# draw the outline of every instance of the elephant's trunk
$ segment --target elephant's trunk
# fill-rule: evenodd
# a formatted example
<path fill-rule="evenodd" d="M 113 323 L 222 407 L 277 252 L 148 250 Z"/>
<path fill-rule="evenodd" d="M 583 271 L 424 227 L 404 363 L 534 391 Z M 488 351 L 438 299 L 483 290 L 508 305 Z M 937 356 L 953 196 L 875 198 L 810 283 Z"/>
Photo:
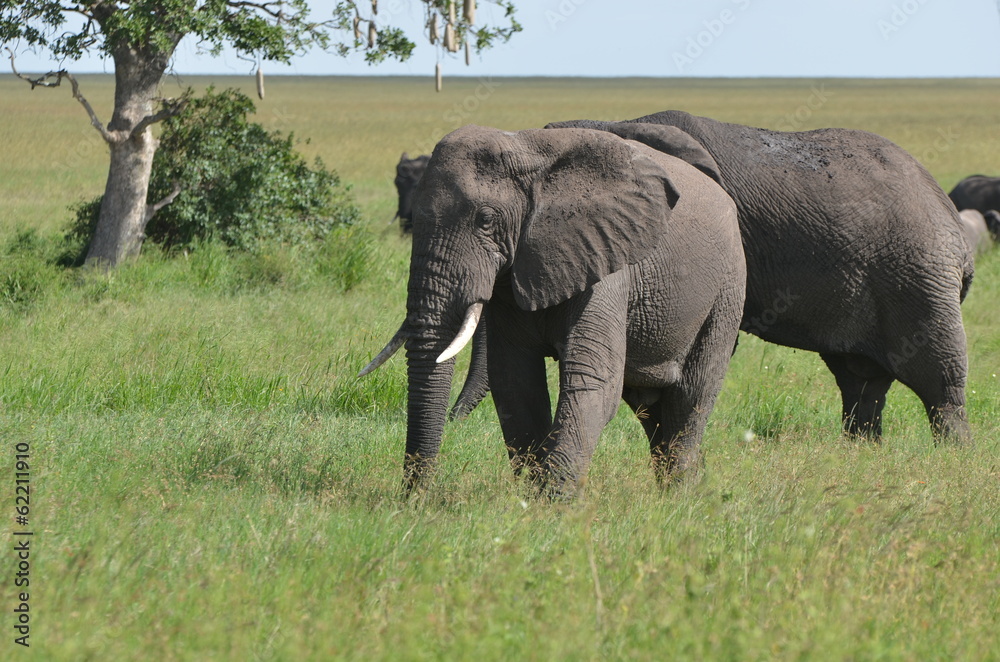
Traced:
<path fill-rule="evenodd" d="M 408 494 L 427 480 L 433 471 L 440 446 L 449 400 L 454 360 L 438 363 L 437 359 L 445 347 L 445 342 L 421 339 L 412 339 L 407 342 L 408 380 L 408 415 L 406 449 L 404 460 L 404 488 Z"/>
<path fill-rule="evenodd" d="M 473 336 L 483 308 L 483 303 L 475 303 L 468 307 L 463 322 L 453 340 L 448 344 L 449 334 L 443 332 L 442 328 L 425 327 L 423 332 L 415 331 L 407 344 L 408 378 L 408 418 L 406 452 L 404 463 L 405 488 L 408 494 L 432 473 L 440 445 L 449 401 L 455 356 Z"/>
<path fill-rule="evenodd" d="M 464 418 L 483 400 L 489 391 L 489 385 L 487 369 L 486 325 L 485 320 L 481 320 L 473 339 L 472 352 L 467 376 L 462 389 L 448 417 L 452 420 Z M 484 310 L 484 315 L 488 314 Z"/>

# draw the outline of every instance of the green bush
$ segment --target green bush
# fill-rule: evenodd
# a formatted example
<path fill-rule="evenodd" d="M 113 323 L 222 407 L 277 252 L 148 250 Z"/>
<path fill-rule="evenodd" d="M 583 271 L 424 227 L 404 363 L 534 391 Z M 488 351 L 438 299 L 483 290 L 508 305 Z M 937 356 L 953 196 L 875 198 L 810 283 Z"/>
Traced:
<path fill-rule="evenodd" d="M 296 150 L 294 136 L 269 131 L 247 118 L 256 108 L 247 96 L 232 88 L 216 94 L 210 87 L 203 98 L 192 99 L 183 112 L 164 121 L 159 148 L 155 156 L 148 196 L 151 205 L 167 197 L 178 184 L 182 190 L 175 200 L 157 213 L 145 228 L 148 239 L 170 249 L 194 249 L 201 240 L 216 239 L 237 250 L 253 251 L 272 245 L 305 246 L 321 241 L 335 228 L 355 224 L 360 213 L 338 176 L 317 159 L 311 166 Z M 102 198 L 76 205 L 75 218 L 66 238 L 79 252 L 93 234 Z"/>
<path fill-rule="evenodd" d="M 370 272 L 374 259 L 375 245 L 371 235 L 355 227 L 342 227 L 331 232 L 319 248 L 316 263 L 317 274 L 322 278 L 334 284 L 343 291 L 350 290 L 364 280 Z"/>
<path fill-rule="evenodd" d="M 59 270 L 53 267 L 51 263 L 59 247 L 57 242 L 39 236 L 34 229 L 18 230 L 0 249 L 0 308 L 15 310 L 23 310 L 43 298 L 47 292 L 60 286 L 62 282 Z"/>

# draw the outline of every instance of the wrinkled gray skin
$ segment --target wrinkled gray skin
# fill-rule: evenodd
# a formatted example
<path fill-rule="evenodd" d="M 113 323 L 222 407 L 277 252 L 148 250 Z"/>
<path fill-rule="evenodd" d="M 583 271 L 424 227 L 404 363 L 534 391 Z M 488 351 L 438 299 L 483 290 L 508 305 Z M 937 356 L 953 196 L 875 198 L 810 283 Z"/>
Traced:
<path fill-rule="evenodd" d="M 408 364 L 408 426 L 404 467 L 407 490 L 417 486 L 435 464 L 445 420 L 454 361 L 435 362 L 459 330 L 466 310 L 478 302 L 488 302 L 489 380 L 513 468 L 539 479 L 555 493 L 572 493 L 587 470 L 601 431 L 614 414 L 621 397 L 642 415 L 658 477 L 672 481 L 698 468 L 700 437 L 721 385 L 736 338 L 745 292 L 745 266 L 734 204 L 716 183 L 683 161 L 604 132 L 575 129 L 506 132 L 469 125 L 448 135 L 436 147 L 414 198 L 414 234 L 404 334 Z M 545 357 L 559 359 L 560 393 L 553 418 L 546 382 Z"/>
<path fill-rule="evenodd" d="M 413 193 L 418 183 L 430 157 L 426 154 L 410 159 L 405 151 L 396 167 L 396 174 L 394 182 L 398 192 L 398 204 L 396 216 L 399 221 L 401 231 L 405 233 L 412 231 L 412 201 Z"/>
<path fill-rule="evenodd" d="M 997 235 L 1000 230 L 1000 214 L 992 209 L 984 214 L 974 209 L 965 209 L 959 213 L 965 238 L 973 252 L 977 255 L 984 253 L 991 249 L 997 239 Z"/>
<path fill-rule="evenodd" d="M 967 209 L 974 209 L 984 213 L 990 210 L 1000 210 L 1000 177 L 992 177 L 979 174 L 967 177 L 958 183 L 949 194 L 949 196 L 959 211 Z"/>
<path fill-rule="evenodd" d="M 476 336 L 472 345 L 472 354 L 467 375 L 461 392 L 449 413 L 449 420 L 465 418 L 489 392 L 486 358 L 486 341 L 485 336 L 486 324 L 481 322 L 476 332 Z M 398 194 L 398 207 L 396 215 L 400 222 L 400 228 L 403 233 L 412 232 L 413 216 L 412 206 L 414 192 L 427 166 L 430 155 L 421 155 L 411 160 L 404 151 L 396 169 L 395 183 Z"/>
<path fill-rule="evenodd" d="M 910 155 L 888 140 L 862 131 L 827 129 L 804 132 L 780 132 L 724 123 L 678 111 L 667 111 L 621 123 L 581 121 L 553 123 L 550 127 L 587 126 L 646 141 L 649 123 L 685 132 L 710 153 L 718 164 L 723 186 L 737 205 L 748 270 L 748 288 L 741 329 L 777 344 L 818 352 L 834 375 L 842 394 L 844 428 L 851 434 L 879 437 L 886 394 L 894 379 L 913 389 L 923 402 L 936 438 L 971 440 L 965 408 L 967 353 L 960 306 L 973 277 L 973 257 L 961 234 L 958 213 L 930 174 Z"/>

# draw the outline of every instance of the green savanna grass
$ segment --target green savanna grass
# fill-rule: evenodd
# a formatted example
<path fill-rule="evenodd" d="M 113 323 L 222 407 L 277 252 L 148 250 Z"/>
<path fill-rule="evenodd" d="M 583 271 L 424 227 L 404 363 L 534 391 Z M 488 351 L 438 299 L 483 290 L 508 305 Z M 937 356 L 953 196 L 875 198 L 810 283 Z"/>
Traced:
<path fill-rule="evenodd" d="M 353 376 L 394 331 L 403 315 L 409 243 L 388 223 L 394 211 L 393 168 L 401 152 L 426 153 L 440 135 L 469 122 L 516 130 L 572 117 L 622 119 L 672 107 L 775 129 L 849 126 L 884 134 L 919 156 L 946 189 L 973 171 L 998 174 L 997 81 L 447 79 L 440 95 L 426 78 L 269 78 L 257 120 L 310 141 L 299 147 L 341 173 L 362 204 L 376 264 L 363 282 L 347 291 L 325 273 L 278 252 L 250 266 L 211 247 L 171 259 L 154 250 L 108 276 L 55 270 L 19 250 L 59 231 L 70 218 L 69 204 L 102 192 L 107 153 L 68 89 L 43 90 L 0 76 L 0 311 L 0 428 L 3 499 L 12 523 L 15 444 L 31 446 L 31 651 L 39 659 L 405 659 L 852 659 L 856 660 L 997 659 L 1000 624 L 1000 255 L 979 258 L 975 285 L 963 308 L 970 349 L 969 414 L 977 441 L 971 448 L 935 447 L 919 400 L 898 384 L 891 390 L 881 446 L 850 442 L 839 434 L 839 394 L 818 357 L 743 336 L 705 437 L 706 471 L 700 483 L 663 493 L 654 484 L 640 427 L 624 410 L 603 434 L 583 496 L 569 506 L 536 499 L 510 473 L 491 401 L 445 429 L 439 475 L 425 496 L 403 503 L 399 490 L 405 421 L 405 365 L 399 357 L 363 381 Z M 0 648 L 13 650 L 14 557 L 0 553 Z M 103 119 L 109 115 L 110 78 L 83 76 L 81 86 Z M 210 82 L 195 77 L 165 82 L 164 95 Z M 214 79 L 252 91 L 251 78 Z"/>

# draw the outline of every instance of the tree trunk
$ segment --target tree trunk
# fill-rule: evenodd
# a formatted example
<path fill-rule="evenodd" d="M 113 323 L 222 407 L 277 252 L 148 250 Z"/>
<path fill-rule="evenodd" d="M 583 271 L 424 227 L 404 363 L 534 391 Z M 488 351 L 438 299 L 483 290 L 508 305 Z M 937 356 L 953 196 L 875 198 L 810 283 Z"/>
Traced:
<path fill-rule="evenodd" d="M 147 127 L 140 135 L 110 146 L 110 167 L 96 231 L 91 241 L 86 259 L 86 264 L 113 267 L 123 260 L 138 256 L 145 234 L 146 201 L 156 141 Z"/>
<path fill-rule="evenodd" d="M 149 120 L 153 115 L 153 106 L 159 84 L 169 59 L 169 54 L 145 52 L 124 47 L 114 53 L 116 83 L 113 116 L 106 130 L 110 151 L 110 168 L 96 230 L 88 249 L 86 264 L 106 268 L 114 267 L 124 260 L 138 256 L 144 239 L 147 216 L 147 195 L 153 160 L 158 141 L 151 133 Z"/>

